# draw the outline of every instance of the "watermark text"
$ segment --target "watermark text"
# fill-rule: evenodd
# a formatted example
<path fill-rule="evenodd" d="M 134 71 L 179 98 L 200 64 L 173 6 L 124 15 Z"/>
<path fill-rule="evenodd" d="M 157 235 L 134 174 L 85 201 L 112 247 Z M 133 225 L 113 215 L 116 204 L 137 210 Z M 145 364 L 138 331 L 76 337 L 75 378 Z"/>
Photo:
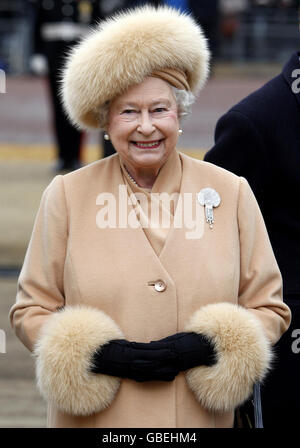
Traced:
<path fill-rule="evenodd" d="M 96 224 L 99 229 L 112 228 L 129 228 L 136 229 L 140 227 L 144 228 L 161 229 L 168 229 L 172 226 L 176 229 L 185 229 L 185 235 L 186 239 L 199 239 L 203 236 L 205 219 L 204 214 L 204 208 L 199 203 L 197 199 L 197 195 L 192 193 L 174 193 L 170 194 L 166 192 L 158 193 L 153 193 L 146 195 L 141 192 L 128 195 L 126 185 L 119 185 L 119 189 L 117 197 L 112 193 L 108 192 L 103 192 L 98 195 L 96 199 L 96 205 L 101 207 L 96 216 Z"/>
<path fill-rule="evenodd" d="M 0 69 L 0 93 L 6 93 L 6 75 L 4 70 L 2 69 Z"/>
<path fill-rule="evenodd" d="M 300 69 L 294 69 L 292 73 L 292 78 L 296 78 L 292 83 L 291 87 L 294 94 L 298 94 L 300 91 Z"/>
<path fill-rule="evenodd" d="M 5 330 L 0 329 L 0 353 L 6 353 L 6 335 L 4 331 Z"/>
<path fill-rule="evenodd" d="M 295 338 L 295 339 L 292 344 L 291 349 L 292 347 L 292 352 L 295 354 L 299 354 L 300 352 L 300 329 L 294 329 L 291 336 L 293 337 L 291 338 Z"/>

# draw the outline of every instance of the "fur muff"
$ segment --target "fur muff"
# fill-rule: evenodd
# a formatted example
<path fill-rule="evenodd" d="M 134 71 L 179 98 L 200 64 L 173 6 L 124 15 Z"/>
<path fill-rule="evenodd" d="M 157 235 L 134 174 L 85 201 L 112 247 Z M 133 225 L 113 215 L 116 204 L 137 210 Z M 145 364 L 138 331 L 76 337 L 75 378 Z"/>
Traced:
<path fill-rule="evenodd" d="M 186 72 L 190 89 L 196 94 L 206 81 L 209 69 L 209 52 L 207 42 L 201 29 L 191 17 L 169 7 L 158 7 L 146 6 L 132 10 L 122 12 L 103 22 L 71 50 L 63 70 L 61 92 L 64 106 L 69 117 L 76 126 L 82 128 L 93 128 L 104 127 L 99 121 L 99 108 L 103 105 L 125 91 L 128 87 L 141 82 L 154 71 L 165 68 L 176 68 Z"/>
<path fill-rule="evenodd" d="M 218 303 L 207 305 L 195 312 L 185 330 L 204 334 L 214 343 L 217 354 L 217 363 L 211 366 L 200 366 L 189 370 L 185 373 L 187 382 L 198 400 L 203 406 L 213 411 L 223 412 L 232 410 L 243 403 L 252 394 L 254 382 L 261 382 L 268 371 L 272 357 L 271 347 L 260 322 L 251 312 L 240 306 L 229 303 Z"/>
<path fill-rule="evenodd" d="M 91 357 L 97 348 L 113 339 L 124 339 L 122 332 L 113 320 L 107 315 L 99 310 L 84 306 L 68 306 L 61 311 L 54 313 L 43 326 L 37 343 L 35 347 L 37 385 L 44 398 L 55 402 L 56 406 L 62 411 L 74 415 L 88 415 L 102 410 L 111 404 L 120 384 L 119 378 L 106 375 L 90 373 L 89 369 L 91 364 Z"/>

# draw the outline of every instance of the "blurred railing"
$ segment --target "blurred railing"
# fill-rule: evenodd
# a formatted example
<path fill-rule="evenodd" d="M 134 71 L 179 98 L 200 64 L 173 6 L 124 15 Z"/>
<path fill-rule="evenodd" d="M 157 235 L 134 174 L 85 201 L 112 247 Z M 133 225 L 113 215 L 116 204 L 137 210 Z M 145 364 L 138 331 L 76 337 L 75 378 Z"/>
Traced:
<path fill-rule="evenodd" d="M 285 62 L 293 51 L 300 50 L 300 37 L 298 13 L 296 9 L 287 9 L 285 10 L 273 8 L 268 9 L 254 9 L 242 14 L 238 19 L 235 32 L 228 36 L 219 36 L 219 49 L 218 56 L 220 60 L 235 61 L 248 61 Z"/>

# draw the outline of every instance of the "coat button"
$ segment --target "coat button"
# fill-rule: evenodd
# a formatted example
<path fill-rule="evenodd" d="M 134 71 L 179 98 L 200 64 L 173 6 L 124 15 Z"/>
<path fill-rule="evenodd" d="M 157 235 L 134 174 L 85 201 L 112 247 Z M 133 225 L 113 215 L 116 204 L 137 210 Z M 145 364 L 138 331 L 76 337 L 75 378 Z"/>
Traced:
<path fill-rule="evenodd" d="M 160 279 L 156 281 L 149 281 L 148 284 L 149 286 L 153 286 L 156 291 L 158 292 L 162 292 L 166 290 L 167 286 L 165 282 L 162 280 Z"/>
<path fill-rule="evenodd" d="M 158 280 L 157 283 L 156 281 L 154 287 L 155 291 L 159 292 L 163 292 L 167 287 L 167 285 L 162 280 Z"/>
<path fill-rule="evenodd" d="M 162 280 L 157 280 L 154 284 L 154 288 L 157 292 L 161 292 L 165 291 L 167 286 L 166 285 L 164 281 Z"/>

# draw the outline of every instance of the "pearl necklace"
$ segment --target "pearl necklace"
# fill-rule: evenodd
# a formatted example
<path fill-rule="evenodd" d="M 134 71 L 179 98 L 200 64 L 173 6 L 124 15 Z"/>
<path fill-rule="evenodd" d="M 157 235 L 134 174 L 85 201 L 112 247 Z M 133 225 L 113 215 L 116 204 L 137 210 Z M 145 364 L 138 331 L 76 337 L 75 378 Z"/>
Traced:
<path fill-rule="evenodd" d="M 124 165 L 125 169 L 131 181 L 137 186 L 139 186 L 137 183 L 130 174 L 126 166 L 125 167 L 125 163 Z"/>

